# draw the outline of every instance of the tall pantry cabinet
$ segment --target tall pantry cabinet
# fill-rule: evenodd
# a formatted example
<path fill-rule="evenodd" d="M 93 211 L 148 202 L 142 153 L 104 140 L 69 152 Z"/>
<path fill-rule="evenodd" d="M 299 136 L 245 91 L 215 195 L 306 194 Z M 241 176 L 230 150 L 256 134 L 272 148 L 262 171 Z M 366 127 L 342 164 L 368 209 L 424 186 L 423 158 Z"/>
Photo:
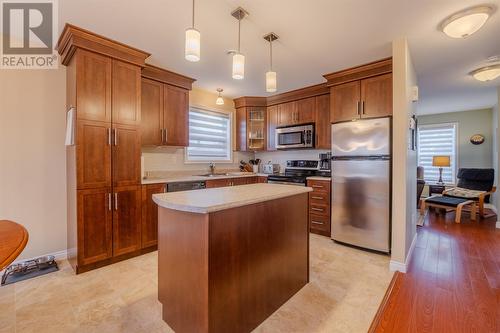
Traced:
<path fill-rule="evenodd" d="M 67 109 L 73 107 L 76 113 L 74 145 L 67 147 L 68 243 L 68 259 L 78 274 L 79 273 L 141 253 L 141 186 L 140 177 L 141 133 L 140 129 L 141 115 L 141 71 L 149 54 L 71 25 L 66 25 L 60 37 L 57 48 L 61 56 L 63 65 L 67 66 Z"/>

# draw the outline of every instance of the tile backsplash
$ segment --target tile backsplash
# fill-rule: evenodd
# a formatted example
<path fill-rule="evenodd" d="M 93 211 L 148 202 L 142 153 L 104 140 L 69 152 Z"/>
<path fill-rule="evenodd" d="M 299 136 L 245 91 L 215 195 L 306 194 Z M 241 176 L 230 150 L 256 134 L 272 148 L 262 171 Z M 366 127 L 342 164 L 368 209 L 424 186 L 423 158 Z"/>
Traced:
<path fill-rule="evenodd" d="M 282 172 L 286 166 L 286 160 L 319 160 L 319 153 L 326 153 L 331 151 L 325 150 L 313 149 L 315 150 L 287 150 L 267 152 L 255 152 L 255 158 L 261 159 L 261 163 L 266 164 L 269 160 L 270 162 L 280 164 L 281 170 Z"/>

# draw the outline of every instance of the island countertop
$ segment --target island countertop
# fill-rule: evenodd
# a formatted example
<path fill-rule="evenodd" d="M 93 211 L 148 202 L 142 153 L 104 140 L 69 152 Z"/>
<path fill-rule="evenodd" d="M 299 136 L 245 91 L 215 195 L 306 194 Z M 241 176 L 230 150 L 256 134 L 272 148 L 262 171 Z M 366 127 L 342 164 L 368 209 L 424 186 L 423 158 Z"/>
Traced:
<path fill-rule="evenodd" d="M 187 212 L 200 213 L 209 213 L 218 211 L 257 203 L 296 195 L 312 191 L 312 188 L 299 186 L 275 184 L 260 183 L 254 184 L 226 187 L 187 191 L 156 194 L 152 195 L 155 203 L 164 208 Z"/>

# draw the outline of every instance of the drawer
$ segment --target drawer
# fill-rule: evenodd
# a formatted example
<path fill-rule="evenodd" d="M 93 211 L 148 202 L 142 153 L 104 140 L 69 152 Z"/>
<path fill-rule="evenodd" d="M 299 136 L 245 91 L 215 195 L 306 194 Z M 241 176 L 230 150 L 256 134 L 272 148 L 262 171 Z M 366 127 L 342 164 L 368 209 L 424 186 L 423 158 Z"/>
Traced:
<path fill-rule="evenodd" d="M 321 192 L 309 192 L 309 200 L 310 204 L 313 204 L 326 205 L 330 206 L 330 197 L 329 193 Z"/>
<path fill-rule="evenodd" d="M 317 215 L 330 217 L 330 205 L 314 203 L 310 203 L 309 206 L 309 213 L 312 214 Z"/>
<path fill-rule="evenodd" d="M 312 232 L 327 236 L 330 236 L 330 218 L 328 217 L 313 214 L 309 214 L 309 224 L 311 232 Z"/>
<path fill-rule="evenodd" d="M 331 185 L 329 181 L 307 180 L 307 186 L 311 187 L 313 188 L 313 192 L 320 192 L 329 193 L 330 191 L 330 187 Z"/>

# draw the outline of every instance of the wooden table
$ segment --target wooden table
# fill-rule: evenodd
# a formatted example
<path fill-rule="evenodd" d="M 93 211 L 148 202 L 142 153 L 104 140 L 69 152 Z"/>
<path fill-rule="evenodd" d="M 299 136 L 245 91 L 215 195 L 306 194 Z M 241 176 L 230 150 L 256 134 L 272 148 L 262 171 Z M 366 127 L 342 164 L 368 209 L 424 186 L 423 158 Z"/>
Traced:
<path fill-rule="evenodd" d="M 26 229 L 21 225 L 15 222 L 7 220 L 0 220 L 0 270 L 2 270 L 12 263 L 24 249 L 27 243 L 28 239 L 28 233 Z"/>

